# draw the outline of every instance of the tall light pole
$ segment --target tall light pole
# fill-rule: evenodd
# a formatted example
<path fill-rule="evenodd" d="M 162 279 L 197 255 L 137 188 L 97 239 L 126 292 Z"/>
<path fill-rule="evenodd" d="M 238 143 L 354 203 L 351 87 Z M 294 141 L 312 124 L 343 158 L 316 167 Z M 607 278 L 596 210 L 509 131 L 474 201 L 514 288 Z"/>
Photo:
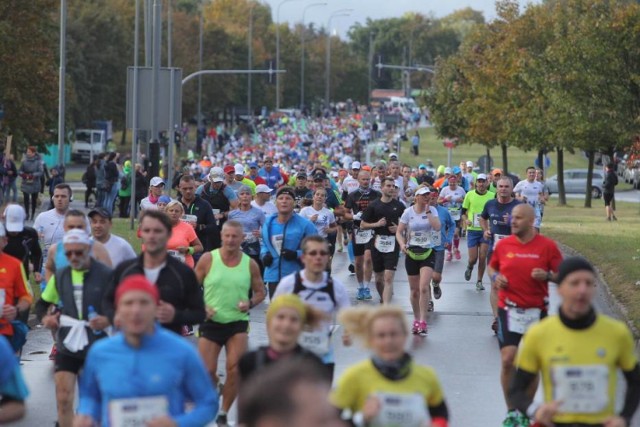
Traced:
<path fill-rule="evenodd" d="M 310 8 L 320 6 L 325 6 L 329 3 L 323 2 L 318 2 L 306 6 L 303 10 L 302 24 L 301 39 L 301 64 L 300 103 L 300 109 L 302 110 L 304 107 L 304 94 L 305 82 L 304 78 L 305 62 L 305 56 L 304 52 L 305 44 L 305 19 L 306 11 Z"/>
<path fill-rule="evenodd" d="M 199 28 L 199 71 L 201 71 L 203 66 L 203 16 L 202 5 L 200 5 Z M 197 108 L 197 131 L 199 132 L 202 125 L 201 113 L 202 99 L 202 81 L 201 77 L 198 77 L 198 85 Z"/>
<path fill-rule="evenodd" d="M 369 43 L 368 66 L 368 104 L 371 104 L 372 80 L 373 65 L 374 45 L 373 43 L 374 39 L 374 33 L 370 31 L 369 38 Z"/>
<path fill-rule="evenodd" d="M 331 57 L 331 22 L 334 17 L 343 16 L 349 16 L 353 9 L 341 9 L 333 12 L 328 19 L 327 30 L 326 52 L 325 67 L 325 108 L 328 108 L 330 99 L 330 79 Z"/>
<path fill-rule="evenodd" d="M 300 0 L 283 0 L 277 5 L 276 18 L 276 69 L 280 69 L 280 22 L 279 15 L 281 6 L 288 2 L 298 1 Z M 276 74 L 276 110 L 280 109 L 280 78 L 279 74 Z"/>
<path fill-rule="evenodd" d="M 59 70 L 59 85 L 58 120 L 58 164 L 63 166 L 64 162 L 65 123 L 65 90 L 66 68 L 66 27 L 67 11 L 66 0 L 61 0 L 60 5 L 60 50 L 59 55 L 60 59 Z"/>
<path fill-rule="evenodd" d="M 248 65 L 247 69 L 252 71 L 252 59 L 253 55 L 252 50 L 253 28 L 253 10 L 257 2 L 251 2 L 249 13 L 249 19 L 248 42 Z M 248 77 L 247 109 L 247 113 L 250 119 L 254 118 L 253 117 L 252 104 L 252 74 L 250 72 L 247 77 Z"/>

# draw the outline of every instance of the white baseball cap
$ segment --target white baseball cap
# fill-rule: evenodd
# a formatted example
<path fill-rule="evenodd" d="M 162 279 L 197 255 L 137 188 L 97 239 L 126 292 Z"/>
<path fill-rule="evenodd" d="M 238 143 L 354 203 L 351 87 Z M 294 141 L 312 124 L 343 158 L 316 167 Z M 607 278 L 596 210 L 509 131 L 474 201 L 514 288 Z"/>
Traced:
<path fill-rule="evenodd" d="M 446 167 L 444 171 L 445 174 L 450 174 L 452 173 L 452 169 L 450 167 Z"/>
<path fill-rule="evenodd" d="M 429 194 L 431 192 L 428 187 L 422 187 L 418 189 L 415 194 L 418 195 Z"/>
<path fill-rule="evenodd" d="M 163 179 L 161 177 L 157 176 L 155 177 L 153 177 L 150 182 L 150 186 L 155 187 L 162 185 L 165 185 L 165 183 Z"/>
<path fill-rule="evenodd" d="M 351 165 L 351 169 L 356 170 L 360 170 L 361 168 L 361 163 L 357 161 L 354 161 Z"/>
<path fill-rule="evenodd" d="M 471 161 L 467 161 L 466 164 L 467 167 L 473 167 L 474 165 L 475 164 Z"/>
<path fill-rule="evenodd" d="M 398 157 L 397 153 L 390 153 L 389 155 L 389 159 L 396 158 L 394 159 L 398 159 Z"/>
<path fill-rule="evenodd" d="M 224 182 L 224 172 L 222 168 L 218 167 L 212 167 L 209 173 L 209 178 L 210 182 L 214 183 L 217 182 Z"/>
<path fill-rule="evenodd" d="M 485 180 L 485 181 L 487 180 L 487 176 L 484 174 L 482 173 L 477 175 L 476 180 Z"/>
<path fill-rule="evenodd" d="M 6 207 L 4 214 L 6 231 L 11 232 L 19 232 L 23 231 L 24 227 L 24 223 L 26 216 L 24 209 L 22 206 L 15 204 L 11 204 Z"/>
<path fill-rule="evenodd" d="M 256 186 L 256 193 L 271 193 L 273 190 L 266 185 L 264 184 L 260 184 Z"/>
<path fill-rule="evenodd" d="M 239 164 L 235 164 L 234 168 L 235 172 L 235 175 L 244 175 L 244 167 L 243 165 L 238 163 Z"/>
<path fill-rule="evenodd" d="M 67 231 L 63 237 L 63 244 L 71 243 L 75 243 L 89 245 L 91 244 L 91 240 L 85 230 L 77 229 L 72 229 Z"/>

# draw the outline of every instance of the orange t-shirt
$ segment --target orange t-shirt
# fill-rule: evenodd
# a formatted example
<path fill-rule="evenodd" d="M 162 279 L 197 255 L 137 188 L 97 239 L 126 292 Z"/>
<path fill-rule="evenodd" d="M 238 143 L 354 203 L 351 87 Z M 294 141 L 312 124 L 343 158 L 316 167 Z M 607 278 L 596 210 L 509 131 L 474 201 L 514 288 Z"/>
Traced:
<path fill-rule="evenodd" d="M 17 300 L 27 300 L 31 305 L 33 298 L 28 287 L 26 276 L 23 265 L 21 261 L 5 253 L 0 253 L 0 292 L 4 290 L 4 305 L 15 305 Z M 0 318 L 0 335 L 13 335 L 13 328 L 10 322 L 4 318 Z"/>
<path fill-rule="evenodd" d="M 197 236 L 193 227 L 189 224 L 180 220 L 172 229 L 172 233 L 167 245 L 167 250 L 170 251 L 182 246 L 189 247 L 191 243 L 197 239 Z M 196 265 L 192 255 L 187 253 L 185 256 L 185 264 L 192 268 Z"/>

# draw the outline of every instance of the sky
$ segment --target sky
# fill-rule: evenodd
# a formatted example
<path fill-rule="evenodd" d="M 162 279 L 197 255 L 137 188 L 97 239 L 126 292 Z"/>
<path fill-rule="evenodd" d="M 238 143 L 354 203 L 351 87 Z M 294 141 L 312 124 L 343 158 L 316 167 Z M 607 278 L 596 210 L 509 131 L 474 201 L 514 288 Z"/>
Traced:
<path fill-rule="evenodd" d="M 350 0 L 285 0 L 287 3 L 282 4 L 282 0 L 261 0 L 270 5 L 273 12 L 273 20 L 278 21 L 277 13 L 278 5 L 281 4 L 279 22 L 302 22 L 304 8 L 308 5 L 316 3 L 327 3 L 327 6 L 315 6 L 307 9 L 305 17 L 306 24 L 312 22 L 319 27 L 326 27 L 331 13 L 343 9 L 353 9 L 349 16 L 340 16 L 332 18 L 331 27 L 332 33 L 336 33 L 343 37 L 351 26 L 357 22 L 365 24 L 367 18 L 375 19 L 399 17 L 408 12 L 417 12 L 425 15 L 432 13 L 438 18 L 444 17 L 454 11 L 468 7 L 482 11 L 487 22 L 495 18 L 495 0 L 489 0 Z M 533 0 L 533 3 L 539 3 L 541 0 Z"/>

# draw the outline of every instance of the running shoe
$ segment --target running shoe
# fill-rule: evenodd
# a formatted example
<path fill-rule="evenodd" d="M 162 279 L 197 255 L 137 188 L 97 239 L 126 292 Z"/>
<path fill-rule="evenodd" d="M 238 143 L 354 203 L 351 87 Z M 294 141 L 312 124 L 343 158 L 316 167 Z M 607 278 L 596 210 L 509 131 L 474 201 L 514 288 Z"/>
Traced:
<path fill-rule="evenodd" d="M 508 411 L 506 416 L 502 424 L 502 427 L 519 427 L 519 423 L 518 422 L 519 420 L 518 413 L 514 410 L 510 411 Z"/>
<path fill-rule="evenodd" d="M 498 332 L 498 319 L 496 318 L 495 317 L 491 325 L 491 329 L 493 330 L 494 334 L 497 334 Z"/>
<path fill-rule="evenodd" d="M 518 426 L 521 427 L 527 427 L 531 426 L 531 421 L 527 415 L 520 412 L 521 411 L 516 411 L 518 414 Z"/>
<path fill-rule="evenodd" d="M 455 249 L 455 258 L 456 260 L 460 260 L 461 258 L 461 254 L 459 250 L 457 249 Z"/>
<path fill-rule="evenodd" d="M 419 327 L 418 334 L 419 335 L 423 337 L 427 336 L 427 326 L 426 321 L 420 321 Z"/>
<path fill-rule="evenodd" d="M 440 283 L 433 282 L 432 280 L 433 291 L 433 295 L 436 300 L 441 298 L 442 294 L 442 290 L 439 284 Z"/>
<path fill-rule="evenodd" d="M 217 427 L 227 427 L 229 426 L 226 414 L 219 414 L 216 420 L 216 423 Z"/>
<path fill-rule="evenodd" d="M 433 312 L 434 310 L 434 303 L 431 299 L 428 304 L 428 310 L 429 312 Z"/>
<path fill-rule="evenodd" d="M 447 252 L 446 257 L 446 261 L 448 262 L 452 261 L 452 254 L 451 252 Z"/>
<path fill-rule="evenodd" d="M 352 275 L 355 274 L 355 268 L 354 264 L 349 264 L 348 269 L 349 271 Z"/>
<path fill-rule="evenodd" d="M 420 327 L 420 323 L 418 320 L 414 320 L 412 327 L 412 334 L 416 335 L 419 333 Z"/>
<path fill-rule="evenodd" d="M 372 298 L 372 296 L 369 288 L 365 287 L 364 289 L 363 287 L 363 291 L 364 299 L 367 300 L 371 300 Z"/>
<path fill-rule="evenodd" d="M 476 289 L 477 291 L 481 291 L 485 290 L 484 286 L 483 285 L 481 280 L 480 280 L 476 282 Z"/>
<path fill-rule="evenodd" d="M 356 299 L 360 301 L 365 299 L 364 293 L 364 289 L 366 289 L 361 287 L 359 289 L 358 287 Z"/>
<path fill-rule="evenodd" d="M 466 271 L 465 269 L 464 277 L 466 281 L 470 281 L 473 270 L 473 265 L 468 265 Z"/>

